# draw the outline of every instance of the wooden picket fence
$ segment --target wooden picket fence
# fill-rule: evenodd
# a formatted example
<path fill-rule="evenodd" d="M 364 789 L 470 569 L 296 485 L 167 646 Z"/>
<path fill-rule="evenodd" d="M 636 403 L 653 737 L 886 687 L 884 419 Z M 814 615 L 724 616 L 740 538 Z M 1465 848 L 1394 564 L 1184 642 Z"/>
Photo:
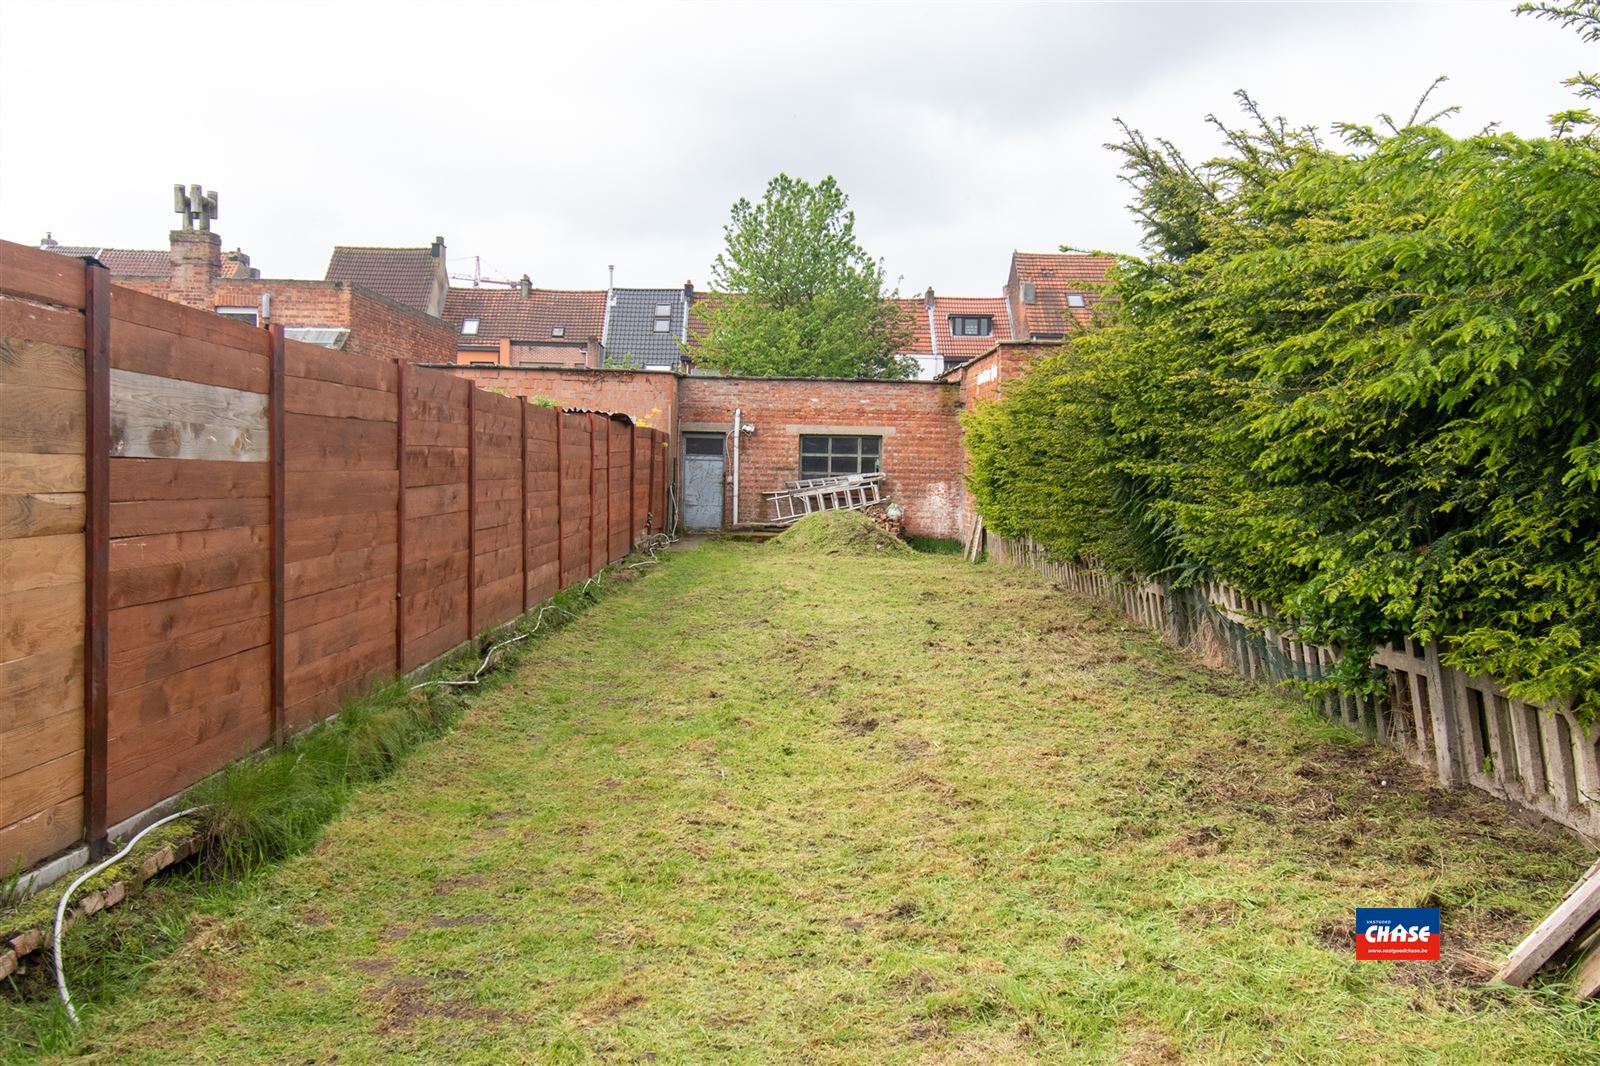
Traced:
<path fill-rule="evenodd" d="M 466 379 L 409 365 L 402 351 L 383 361 L 284 340 L 281 328 L 261 329 L 111 285 L 100 265 L 0 241 L 0 868 L 32 863 L 81 844 L 97 849 L 113 829 L 237 758 L 319 721 L 384 678 L 414 670 L 621 557 L 645 534 L 666 529 L 669 468 L 665 434 L 601 414 L 559 412 L 474 388 Z"/>
<path fill-rule="evenodd" d="M 1378 649 L 1370 664 L 1381 676 L 1386 694 L 1375 699 L 1339 694 L 1314 699 L 1318 711 L 1397 751 L 1448 786 L 1470 785 L 1563 825 L 1590 840 L 1600 839 L 1600 727 L 1584 728 L 1568 706 L 1539 705 L 1511 697 L 1495 679 L 1465 673 L 1441 662 L 1437 644 L 1406 640 Z M 1109 602 L 1133 621 L 1162 633 L 1167 640 L 1219 660 L 1237 674 L 1270 683 L 1314 682 L 1324 677 L 1341 658 L 1337 649 L 1301 640 L 1293 623 L 1225 583 L 1213 581 L 1183 590 L 1151 580 L 1128 580 L 1087 562 L 1058 560 L 1029 541 L 988 536 L 991 559 L 1042 572 L 1069 590 Z"/>

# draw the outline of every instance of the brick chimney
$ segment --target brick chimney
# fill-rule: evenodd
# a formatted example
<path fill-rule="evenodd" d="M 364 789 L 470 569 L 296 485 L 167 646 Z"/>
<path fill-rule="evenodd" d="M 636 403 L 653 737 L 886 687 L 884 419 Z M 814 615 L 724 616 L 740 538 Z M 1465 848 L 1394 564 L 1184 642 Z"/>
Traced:
<path fill-rule="evenodd" d="M 522 299 L 526 300 L 531 298 L 532 285 L 529 275 L 525 273 L 519 281 L 518 288 Z"/>
<path fill-rule="evenodd" d="M 213 289 L 221 271 L 221 239 L 219 234 L 208 230 L 181 229 L 170 231 L 170 281 L 169 298 L 185 305 L 206 310 L 213 310 Z"/>

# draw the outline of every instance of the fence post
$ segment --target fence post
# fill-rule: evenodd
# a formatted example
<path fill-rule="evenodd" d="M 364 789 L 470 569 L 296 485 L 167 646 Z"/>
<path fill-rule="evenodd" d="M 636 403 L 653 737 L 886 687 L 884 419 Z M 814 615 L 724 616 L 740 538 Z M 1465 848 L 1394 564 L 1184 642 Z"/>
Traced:
<path fill-rule="evenodd" d="M 565 578 L 564 475 L 564 438 L 565 414 L 558 407 L 555 411 L 556 443 L 555 449 L 556 461 L 556 501 L 557 519 L 556 523 L 557 541 L 558 571 L 555 584 L 558 591 L 564 587 Z"/>
<path fill-rule="evenodd" d="M 466 639 L 471 641 L 478 632 L 476 617 L 476 555 L 477 475 L 476 419 L 475 413 L 477 389 L 469 380 L 467 402 L 468 476 L 467 491 L 467 517 L 468 525 L 467 548 L 467 597 L 468 633 Z"/>
<path fill-rule="evenodd" d="M 91 858 L 98 859 L 106 849 L 107 816 L 109 547 L 110 531 L 110 272 L 105 266 L 91 258 L 85 264 L 85 540 L 84 717 L 84 827 Z"/>
<path fill-rule="evenodd" d="M 520 476 L 520 511 L 521 543 L 520 566 L 522 589 L 521 601 L 523 614 L 529 610 L 527 554 L 528 540 L 528 482 L 529 474 L 528 465 L 527 432 L 528 405 L 520 397 L 518 401 L 518 413 L 521 455 Z"/>
<path fill-rule="evenodd" d="M 396 432 L 397 503 L 396 510 L 396 573 L 395 658 L 397 675 L 406 673 L 406 591 L 405 587 L 408 461 L 407 457 L 408 403 L 407 363 L 401 358 L 396 360 L 397 417 Z"/>
<path fill-rule="evenodd" d="M 271 598 L 272 677 L 271 682 L 271 733 L 273 746 L 282 746 L 286 736 L 285 702 L 286 675 L 285 664 L 285 463 L 286 451 L 285 428 L 285 334 L 283 325 L 274 322 L 268 329 L 270 364 L 269 407 Z"/>

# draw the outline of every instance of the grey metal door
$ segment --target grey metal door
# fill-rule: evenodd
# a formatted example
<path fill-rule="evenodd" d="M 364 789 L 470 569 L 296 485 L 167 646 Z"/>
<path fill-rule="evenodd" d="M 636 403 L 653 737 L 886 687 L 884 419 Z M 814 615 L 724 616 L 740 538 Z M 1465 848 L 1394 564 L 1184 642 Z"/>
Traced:
<path fill-rule="evenodd" d="M 725 433 L 686 433 L 683 437 L 683 525 L 690 529 L 717 529 L 723 526 L 724 468 Z"/>

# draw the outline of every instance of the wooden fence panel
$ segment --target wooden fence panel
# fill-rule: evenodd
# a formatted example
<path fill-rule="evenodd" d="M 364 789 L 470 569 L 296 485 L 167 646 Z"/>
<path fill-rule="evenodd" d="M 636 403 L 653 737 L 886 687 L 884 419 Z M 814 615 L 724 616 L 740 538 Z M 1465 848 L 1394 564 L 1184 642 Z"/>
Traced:
<path fill-rule="evenodd" d="M 86 514 L 85 414 L 87 407 L 82 262 L 57 256 L 58 264 L 6 253 L 0 256 L 0 287 L 39 300 L 72 301 L 74 305 L 54 308 L 0 294 L 0 428 L 0 490 L 0 689 L 6 696 L 0 703 L 0 867 L 7 871 L 79 841 L 84 829 Z M 54 412 L 42 425 L 32 410 Z M 39 435 L 21 433 L 22 425 L 33 426 Z"/>
<path fill-rule="evenodd" d="M 515 618 L 522 611 L 524 552 L 523 548 L 524 480 L 522 453 L 522 400 L 473 388 L 471 395 L 476 405 L 474 417 L 474 443 L 476 468 L 475 547 L 476 613 L 474 631 L 479 632 Z"/>
<path fill-rule="evenodd" d="M 559 416 L 561 439 L 561 587 L 567 587 L 583 580 L 590 574 L 591 513 L 593 422 L 588 414 L 563 413 Z"/>
<path fill-rule="evenodd" d="M 404 571 L 406 644 L 404 670 L 420 665 L 468 639 L 469 460 L 468 441 L 468 401 L 473 389 L 469 381 L 435 371 L 407 368 L 406 518 Z"/>
<path fill-rule="evenodd" d="M 261 329 L 116 288 L 110 301 L 112 458 L 109 466 L 110 496 L 107 752 L 107 818 L 114 824 L 181 790 L 265 742 L 271 733 L 271 671 L 270 488 L 267 457 L 270 339 Z"/>
<path fill-rule="evenodd" d="M 633 459 L 632 460 L 634 427 L 627 423 L 612 420 L 609 427 L 609 477 L 607 501 L 607 541 L 606 562 L 616 561 L 626 555 L 632 546 L 630 533 Z"/>
<path fill-rule="evenodd" d="M 647 533 L 651 517 L 652 467 L 652 431 L 635 427 L 633 442 L 631 499 L 629 536 L 631 545 Z"/>
<path fill-rule="evenodd" d="M 285 553 L 284 572 L 285 724 L 289 730 L 302 729 L 333 713 L 344 700 L 368 689 L 378 677 L 395 672 L 398 474 L 396 470 L 398 375 L 395 366 L 291 341 L 285 344 Z"/>
<path fill-rule="evenodd" d="M 609 419 L 601 415 L 591 414 L 587 416 L 591 426 L 591 457 L 589 491 L 589 543 L 588 576 L 598 573 L 608 563 L 609 507 L 609 457 L 610 435 L 613 425 Z"/>
<path fill-rule="evenodd" d="M 526 443 L 525 454 L 525 602 L 529 607 L 553 595 L 560 588 L 560 473 L 558 467 L 556 439 L 562 417 L 555 409 L 523 404 Z"/>

